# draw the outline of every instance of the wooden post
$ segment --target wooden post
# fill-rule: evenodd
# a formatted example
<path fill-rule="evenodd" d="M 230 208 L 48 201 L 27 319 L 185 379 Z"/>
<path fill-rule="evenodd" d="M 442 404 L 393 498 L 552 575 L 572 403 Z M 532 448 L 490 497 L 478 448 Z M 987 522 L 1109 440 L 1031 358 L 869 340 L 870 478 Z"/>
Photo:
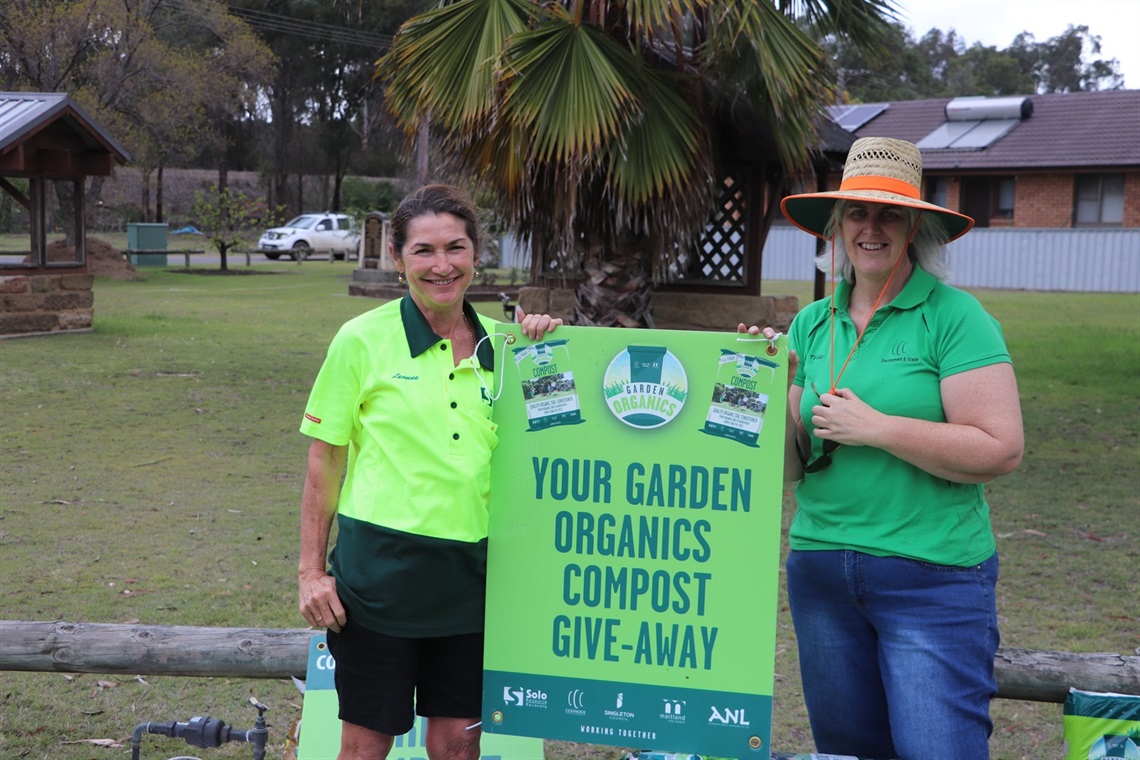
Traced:
<path fill-rule="evenodd" d="M 266 629 L 12 621 L 0 621 L 0 671 L 41 671 L 151 675 L 283 679 L 306 674 L 310 636 L 317 632 L 311 629 Z M 1108 653 L 1080 653 L 1000 648 L 994 663 L 1000 698 L 1062 703 L 1070 687 L 1091 691 L 1140 695 L 1140 657 Z"/>

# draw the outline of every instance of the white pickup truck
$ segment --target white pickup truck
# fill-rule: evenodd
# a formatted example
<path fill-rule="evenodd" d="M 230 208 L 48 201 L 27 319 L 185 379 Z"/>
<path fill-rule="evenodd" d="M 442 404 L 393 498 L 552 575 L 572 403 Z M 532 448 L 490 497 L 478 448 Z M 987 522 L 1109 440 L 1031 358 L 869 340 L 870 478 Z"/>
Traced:
<path fill-rule="evenodd" d="M 267 230 L 258 241 L 258 250 L 271 260 L 276 260 L 284 255 L 296 260 L 303 260 L 315 251 L 328 252 L 330 258 L 345 259 L 354 257 L 359 249 L 361 233 L 355 219 L 348 215 L 332 213 L 315 213 L 300 215 L 281 226 Z"/>

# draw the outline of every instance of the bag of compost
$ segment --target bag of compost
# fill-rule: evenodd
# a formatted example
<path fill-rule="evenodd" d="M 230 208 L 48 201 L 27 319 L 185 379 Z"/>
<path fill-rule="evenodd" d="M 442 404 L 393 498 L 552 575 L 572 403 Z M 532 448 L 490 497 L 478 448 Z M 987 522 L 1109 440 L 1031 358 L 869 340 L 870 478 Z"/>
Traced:
<path fill-rule="evenodd" d="M 1063 707 L 1063 735 L 1065 743 L 1065 760 L 1098 760 L 1113 758 L 1140 760 L 1140 696 L 1082 691 L 1071 687 Z"/>

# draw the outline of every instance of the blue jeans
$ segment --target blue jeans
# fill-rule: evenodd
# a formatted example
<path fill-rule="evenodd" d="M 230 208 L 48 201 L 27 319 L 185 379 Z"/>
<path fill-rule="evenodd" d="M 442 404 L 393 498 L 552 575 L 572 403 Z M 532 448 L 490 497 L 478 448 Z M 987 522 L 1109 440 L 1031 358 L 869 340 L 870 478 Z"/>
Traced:
<path fill-rule="evenodd" d="M 998 689 L 992 670 L 999 641 L 995 597 L 998 568 L 997 554 L 978 566 L 953 567 L 894 557 L 882 558 L 850 550 L 806 551 L 791 551 L 786 564 L 789 598 L 797 640 L 804 693 L 814 740 L 818 752 L 910 760 L 986 760 L 992 727 L 988 705 Z"/>

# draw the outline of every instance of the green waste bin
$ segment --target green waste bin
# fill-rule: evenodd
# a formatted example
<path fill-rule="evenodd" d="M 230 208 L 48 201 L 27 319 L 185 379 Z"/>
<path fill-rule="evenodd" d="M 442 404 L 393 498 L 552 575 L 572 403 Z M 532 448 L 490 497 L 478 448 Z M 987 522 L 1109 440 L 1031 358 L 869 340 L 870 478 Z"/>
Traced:
<path fill-rule="evenodd" d="M 167 266 L 167 255 L 157 251 L 167 251 L 167 241 L 168 223 L 133 223 L 127 225 L 128 239 L 128 251 L 130 262 L 135 267 Z"/>

